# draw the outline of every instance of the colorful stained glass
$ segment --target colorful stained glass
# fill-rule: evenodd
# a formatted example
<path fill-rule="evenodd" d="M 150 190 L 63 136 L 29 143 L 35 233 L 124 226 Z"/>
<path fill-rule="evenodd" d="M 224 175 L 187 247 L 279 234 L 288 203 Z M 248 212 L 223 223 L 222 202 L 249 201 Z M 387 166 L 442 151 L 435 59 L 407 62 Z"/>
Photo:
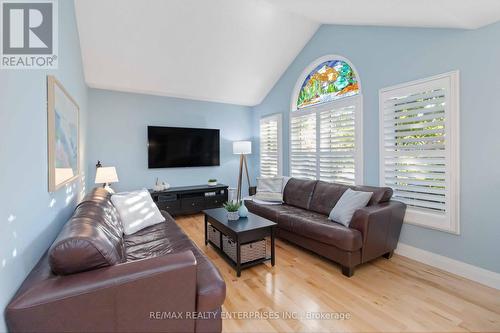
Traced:
<path fill-rule="evenodd" d="M 297 102 L 297 108 L 303 108 L 309 106 L 327 102 L 354 95 L 359 94 L 359 88 L 356 74 L 350 66 L 345 61 L 339 60 L 330 60 L 322 63 L 315 68 L 306 78 L 301 88 Z"/>

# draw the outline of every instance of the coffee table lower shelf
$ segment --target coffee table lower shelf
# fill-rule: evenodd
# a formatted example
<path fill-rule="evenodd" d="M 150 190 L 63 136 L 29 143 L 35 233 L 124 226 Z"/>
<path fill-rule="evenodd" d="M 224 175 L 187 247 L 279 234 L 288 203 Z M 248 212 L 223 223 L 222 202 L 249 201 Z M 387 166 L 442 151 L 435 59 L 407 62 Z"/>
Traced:
<path fill-rule="evenodd" d="M 215 251 L 231 266 L 236 270 L 238 269 L 237 264 L 234 260 L 230 257 L 221 249 L 214 243 L 210 240 L 208 240 L 208 244 L 210 244 Z M 272 261 L 272 257 L 271 256 L 267 256 L 267 257 L 247 262 L 243 263 L 240 264 L 240 270 L 246 269 L 254 266 L 268 261 Z M 237 272 L 237 277 L 241 276 L 241 272 Z"/>

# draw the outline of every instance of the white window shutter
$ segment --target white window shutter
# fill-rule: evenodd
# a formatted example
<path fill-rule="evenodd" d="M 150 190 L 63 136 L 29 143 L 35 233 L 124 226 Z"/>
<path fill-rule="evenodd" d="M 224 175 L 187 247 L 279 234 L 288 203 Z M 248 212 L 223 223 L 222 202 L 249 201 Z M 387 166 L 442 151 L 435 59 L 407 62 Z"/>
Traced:
<path fill-rule="evenodd" d="M 355 129 L 356 123 L 356 105 L 348 105 L 350 106 L 341 107 L 323 111 L 319 113 L 320 132 L 319 135 L 320 139 L 319 170 L 319 179 L 329 182 L 341 183 L 351 185 L 355 185 L 356 168 L 355 164 L 356 156 L 356 133 Z"/>
<path fill-rule="evenodd" d="M 458 72 L 413 82 L 385 89 L 380 92 L 380 120 L 381 184 L 392 187 L 394 191 L 393 199 L 401 201 L 408 205 L 406 220 L 407 222 L 458 233 Z"/>
<path fill-rule="evenodd" d="M 291 117 L 290 126 L 290 171 L 292 177 L 307 179 L 317 179 L 316 128 L 316 113 L 308 113 L 301 115 L 295 115 Z"/>
<path fill-rule="evenodd" d="M 274 177 L 282 174 L 281 167 L 282 154 L 281 141 L 281 115 L 274 115 L 265 117 L 260 120 L 260 177 Z"/>
<path fill-rule="evenodd" d="M 353 97 L 313 106 L 292 113 L 290 124 L 290 157 L 291 177 L 297 177 L 351 185 L 362 184 L 363 179 L 362 158 L 362 120 L 361 109 L 362 97 L 360 95 Z"/>

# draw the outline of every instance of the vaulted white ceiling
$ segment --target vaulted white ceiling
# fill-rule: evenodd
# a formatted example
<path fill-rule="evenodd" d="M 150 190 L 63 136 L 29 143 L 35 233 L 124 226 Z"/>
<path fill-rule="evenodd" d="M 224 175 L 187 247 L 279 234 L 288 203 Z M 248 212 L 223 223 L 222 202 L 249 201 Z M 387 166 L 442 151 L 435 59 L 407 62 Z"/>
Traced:
<path fill-rule="evenodd" d="M 194 99 L 248 105 L 254 105 L 260 102 L 299 52 L 315 32 L 319 24 L 262 1 L 246 0 L 82 0 L 75 3 L 86 79 L 88 86 L 123 91 L 139 92 Z"/>
<path fill-rule="evenodd" d="M 334 24 L 466 28 L 475 28 L 500 20 L 500 0 L 264 0 L 76 0 L 76 11 L 86 80 L 89 87 L 246 105 L 258 105 L 322 23 Z"/>
<path fill-rule="evenodd" d="M 312 20 L 326 24 L 357 25 L 386 26 L 421 27 L 448 28 L 474 29 L 500 20 L 500 0 L 494 0 L 310 0 L 271 0 L 275 5 L 294 13 L 298 13 Z"/>

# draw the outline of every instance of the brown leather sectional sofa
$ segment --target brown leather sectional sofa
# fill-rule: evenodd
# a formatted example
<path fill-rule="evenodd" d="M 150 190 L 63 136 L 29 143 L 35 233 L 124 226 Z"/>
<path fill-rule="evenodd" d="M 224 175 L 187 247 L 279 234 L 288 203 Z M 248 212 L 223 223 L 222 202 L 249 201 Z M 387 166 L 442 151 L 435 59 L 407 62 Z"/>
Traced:
<path fill-rule="evenodd" d="M 9 330 L 13 332 L 118 332 L 220 332 L 222 328 L 221 307 L 225 298 L 225 283 L 218 270 L 177 225 L 168 213 L 163 213 L 167 221 L 150 227 L 124 238 L 119 216 L 111 202 L 109 194 L 103 188 L 96 188 L 84 198 L 49 250 L 42 258 L 26 279 L 6 309 L 6 319 Z"/>
<path fill-rule="evenodd" d="M 391 201 L 392 189 L 384 187 L 356 186 L 350 186 L 320 181 L 303 180 L 291 178 L 286 185 L 283 195 L 284 205 L 264 205 L 249 201 L 245 203 L 249 211 L 278 223 L 277 236 L 294 243 L 336 262 L 342 266 L 342 273 L 349 277 L 353 275 L 356 266 L 381 256 L 390 258 L 397 245 L 406 208 L 406 204 L 396 201 Z M 328 215 L 347 188 L 359 191 L 374 192 L 367 206 L 355 212 L 349 227 L 330 221 Z"/>

